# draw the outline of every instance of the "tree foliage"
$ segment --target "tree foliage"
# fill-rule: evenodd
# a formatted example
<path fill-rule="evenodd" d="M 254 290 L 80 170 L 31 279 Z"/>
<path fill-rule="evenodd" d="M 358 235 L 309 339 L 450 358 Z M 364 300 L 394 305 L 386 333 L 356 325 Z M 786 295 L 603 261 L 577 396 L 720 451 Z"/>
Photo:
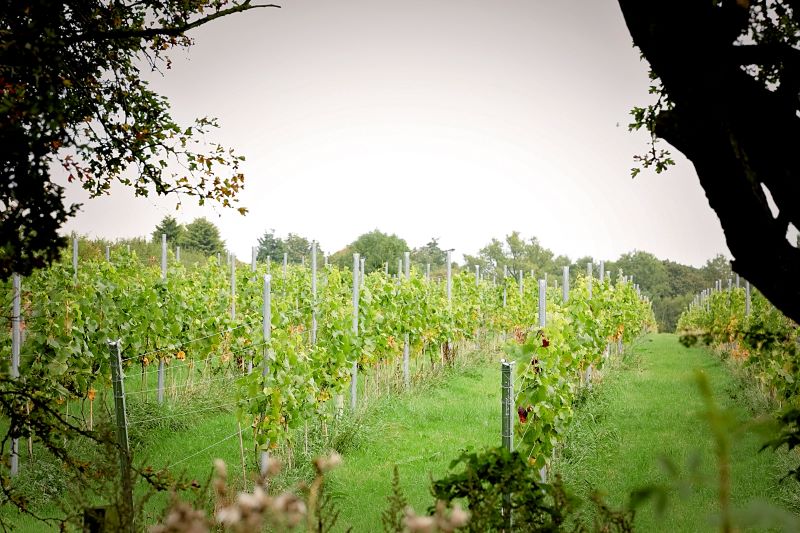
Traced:
<path fill-rule="evenodd" d="M 155 228 L 152 235 L 153 242 L 160 243 L 163 235 L 165 233 L 167 242 L 173 245 L 181 245 L 185 232 L 183 225 L 179 224 L 175 218 L 167 215 L 162 220 Z"/>
<path fill-rule="evenodd" d="M 284 244 L 281 238 L 276 237 L 274 229 L 269 229 L 264 232 L 263 236 L 258 239 L 257 250 L 257 261 L 267 261 L 268 259 L 275 261 L 281 261 L 284 251 Z"/>
<path fill-rule="evenodd" d="M 800 12 L 796 3 L 789 0 L 650 1 L 618 0 L 633 41 L 650 64 L 654 104 L 633 110 L 632 129 L 647 129 L 654 141 L 663 138 L 692 161 L 710 204 L 719 218 L 733 259 L 732 268 L 757 286 L 773 303 L 795 321 L 800 321 L 800 250 L 786 236 L 790 224 L 800 228 L 800 209 L 796 200 L 800 195 L 800 164 L 794 152 L 800 143 L 800 50 Z M 638 160 L 644 165 L 662 169 L 670 163 L 670 156 L 653 145 L 650 152 Z M 772 213 L 767 191 L 778 209 L 777 216 Z"/>
<path fill-rule="evenodd" d="M 433 270 L 437 270 L 446 265 L 447 252 L 440 248 L 437 238 L 432 238 L 429 242 L 422 247 L 416 248 L 411 251 L 411 261 L 416 264 L 421 265 L 426 265 L 430 264 Z"/>
<path fill-rule="evenodd" d="M 108 194 L 114 181 L 132 188 L 136 196 L 178 194 L 196 198 L 200 204 L 210 200 L 227 207 L 236 205 L 236 197 L 245 182 L 239 166 L 243 158 L 227 148 L 204 138 L 218 123 L 205 116 L 185 126 L 172 119 L 168 100 L 152 90 L 141 75 L 140 64 L 158 72 L 170 68 L 169 50 L 189 47 L 193 42 L 186 32 L 218 18 L 269 5 L 243 0 L 204 0 L 188 2 L 176 0 L 32 0 L 4 3 L 0 31 L 0 173 L 0 280 L 17 271 L 24 275 L 53 261 L 66 241 L 57 232 L 68 219 L 76 215 L 80 205 L 65 205 L 65 188 L 54 182 L 54 169 L 61 169 L 68 182 L 80 185 L 94 197 Z"/>
<path fill-rule="evenodd" d="M 186 226 L 185 238 L 183 242 L 187 249 L 199 251 L 207 255 L 212 255 L 225 252 L 225 245 L 220 236 L 218 228 L 213 223 L 202 217 L 196 219 Z"/>
<path fill-rule="evenodd" d="M 287 262 L 295 264 L 300 264 L 306 261 L 310 261 L 312 242 L 299 234 L 289 233 L 285 239 L 275 236 L 275 231 L 272 229 L 266 231 L 262 237 L 258 239 L 257 254 L 258 261 L 266 261 L 268 257 L 273 261 L 282 262 L 284 253 L 287 255 Z M 325 253 L 317 243 L 317 257 L 319 262 Z"/>
<path fill-rule="evenodd" d="M 312 244 L 308 239 L 298 234 L 289 233 L 283 243 L 284 250 L 288 255 L 288 262 L 299 264 L 310 257 Z M 317 252 L 320 256 L 323 252 L 318 247 Z"/>
<path fill-rule="evenodd" d="M 346 268 L 352 265 L 352 254 L 358 253 L 365 258 L 365 273 L 385 269 L 385 263 L 389 263 L 390 273 L 396 270 L 397 261 L 403 259 L 405 251 L 409 251 L 409 247 L 405 240 L 394 234 L 388 235 L 376 229 L 361 235 L 344 249 L 336 253 L 331 257 L 331 261 L 341 267 Z"/>
<path fill-rule="evenodd" d="M 505 271 L 511 277 L 517 278 L 521 272 L 526 278 L 532 274 L 539 279 L 548 276 L 552 279 L 559 279 L 565 266 L 571 266 L 570 277 L 574 280 L 579 268 L 585 268 L 586 261 L 581 264 L 573 264 L 567 256 L 561 255 L 556 256 L 553 251 L 543 246 L 536 237 L 525 239 L 518 231 L 514 231 L 501 240 L 494 238 L 485 246 L 481 248 L 476 256 L 465 255 L 465 263 L 467 268 L 471 270 L 477 265 L 484 274 L 501 278 Z"/>

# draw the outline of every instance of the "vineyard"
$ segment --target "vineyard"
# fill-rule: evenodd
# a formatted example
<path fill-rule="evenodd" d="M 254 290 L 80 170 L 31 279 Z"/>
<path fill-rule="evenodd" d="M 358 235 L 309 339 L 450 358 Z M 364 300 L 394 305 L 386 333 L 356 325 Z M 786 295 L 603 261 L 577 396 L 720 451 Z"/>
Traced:
<path fill-rule="evenodd" d="M 303 265 L 269 262 L 246 265 L 229 258 L 227 264 L 212 256 L 203 264 L 188 269 L 166 254 L 162 263 L 143 261 L 134 252 L 118 249 L 103 257 L 77 263 L 65 261 L 21 281 L 19 291 L 9 282 L 2 290 L 12 300 L 19 295 L 19 320 L 13 320 L 23 341 L 13 349 L 16 328 L 3 329 L 0 349 L 3 361 L 11 361 L 19 383 L 39 382 L 37 401 L 17 402 L 9 434 L 15 437 L 50 438 L 36 434 L 51 405 L 71 423 L 91 432 L 97 417 L 112 410 L 112 365 L 116 357 L 108 342 L 118 338 L 128 411 L 140 403 L 158 404 L 164 411 L 138 421 L 125 412 L 127 424 L 134 425 L 172 416 L 168 406 L 195 401 L 216 384 L 228 392 L 208 408 L 229 407 L 236 413 L 241 437 L 266 453 L 296 446 L 297 427 L 323 426 L 357 407 L 360 393 L 384 386 L 409 387 L 413 374 L 450 366 L 460 357 L 459 348 L 480 338 L 505 338 L 507 357 L 515 363 L 514 431 L 517 448 L 532 466 L 545 470 L 571 418 L 574 400 L 582 386 L 590 386 L 593 372 L 601 370 L 610 352 L 633 340 L 654 323 L 650 305 L 624 276 L 613 283 L 608 272 L 593 278 L 591 266 L 570 288 L 567 269 L 560 288 L 527 278 L 482 279 L 478 273 L 456 272 L 434 282 L 426 268 L 405 264 L 393 277 L 383 270 L 363 275 L 363 262 L 355 256 L 352 270 L 326 265 L 318 269 L 315 254 Z M 17 445 L 3 454 L 17 460 Z"/>
<path fill-rule="evenodd" d="M 713 289 L 708 289 L 699 294 L 678 320 L 678 331 L 684 344 L 691 345 L 699 341 L 720 349 L 727 355 L 757 383 L 765 395 L 780 405 L 797 396 L 800 391 L 796 379 L 800 364 L 799 336 L 797 325 L 787 318 L 747 283 L 743 287 L 729 279 L 727 290 L 719 280 Z"/>

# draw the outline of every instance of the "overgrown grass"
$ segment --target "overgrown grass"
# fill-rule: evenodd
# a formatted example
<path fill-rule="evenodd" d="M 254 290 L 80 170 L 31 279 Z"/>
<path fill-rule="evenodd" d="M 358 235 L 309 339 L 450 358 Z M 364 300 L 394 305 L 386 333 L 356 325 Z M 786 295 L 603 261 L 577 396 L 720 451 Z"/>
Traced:
<path fill-rule="evenodd" d="M 404 393 L 399 372 L 392 368 L 386 368 L 381 376 L 371 373 L 368 379 L 359 381 L 359 409 L 323 423 L 317 420 L 302 425 L 292 433 L 289 443 L 273 452 L 285 466 L 281 473 L 271 480 L 271 489 L 279 491 L 313 479 L 312 458 L 335 450 L 344 455 L 347 470 L 352 459 L 364 454 L 374 455 L 376 444 L 383 442 L 396 425 L 428 432 L 431 439 L 411 446 L 408 453 L 398 459 L 407 461 L 406 474 L 420 465 L 414 456 L 431 455 L 441 464 L 437 471 L 443 474 L 449 461 L 458 454 L 463 413 L 442 412 L 437 414 L 433 404 L 450 405 L 449 398 L 469 395 L 464 385 L 482 377 L 488 350 L 497 350 L 496 344 L 489 340 L 479 349 L 473 346 L 463 348 L 455 366 L 432 371 L 430 361 L 412 361 L 412 389 Z M 168 467 L 170 473 L 191 485 L 202 487 L 210 477 L 213 459 L 220 458 L 227 463 L 231 481 L 237 489 L 252 488 L 259 456 L 249 427 L 243 427 L 241 448 L 238 436 L 239 428 L 233 406 L 235 399 L 229 380 L 215 380 L 193 390 L 191 394 L 168 395 L 166 404 L 158 405 L 153 394 L 131 395 L 128 402 L 129 435 L 135 464 L 140 467 L 151 467 L 154 472 Z M 41 457 L 34 464 L 23 458 L 19 483 L 25 485 L 26 492 L 40 496 L 32 501 L 40 515 L 53 516 L 80 512 L 76 504 L 105 503 L 97 498 L 71 498 L 70 489 L 57 462 Z M 136 492 L 137 499 L 147 498 L 143 514 L 145 524 L 155 523 L 171 497 L 167 492 L 153 493 L 148 485 L 139 480 Z M 352 516 L 361 515 L 358 507 L 348 507 L 350 489 L 360 491 L 361 487 L 331 479 L 327 493 L 344 504 L 340 524 L 349 524 Z M 15 531 L 42 531 L 46 529 L 42 524 L 7 509 L 2 515 L 13 520 Z M 436 427 L 447 418 L 454 420 L 444 427 L 455 444 L 445 449 L 436 449 Z M 390 487 L 393 460 L 389 459 L 387 474 L 377 473 L 374 486 L 387 495 Z M 135 373 L 128 381 L 128 391 L 153 388 L 153 374 L 146 384 L 140 384 Z M 412 480 L 420 497 L 427 494 L 428 477 L 421 475 Z M 108 413 L 98 408 L 107 399 L 95 403 L 95 424 L 108 422 Z M 373 525 L 379 524 L 383 498 L 379 496 L 375 501 Z M 182 496 L 194 500 L 200 490 L 189 488 Z M 428 398 L 422 405 L 406 406 L 420 397 Z M 499 412 L 499 395 L 495 394 L 494 409 Z M 389 443 L 382 449 L 389 452 L 396 443 Z M 76 417 L 78 407 L 73 404 L 71 412 Z M 429 496 L 418 500 L 430 504 Z M 470 402 L 464 406 L 471 410 L 474 405 Z"/>
<path fill-rule="evenodd" d="M 567 485 L 580 495 L 586 496 L 595 488 L 603 489 L 613 506 L 627 505 L 630 491 L 640 487 L 657 485 L 668 488 L 668 507 L 663 514 L 657 513 L 654 505 L 647 505 L 638 512 L 635 523 L 640 531 L 711 531 L 719 509 L 717 495 L 717 466 L 709 424 L 700 416 L 705 407 L 694 378 L 695 369 L 701 369 L 708 376 L 718 405 L 731 411 L 742 427 L 753 420 L 752 406 L 742 402 L 746 395 L 730 393 L 741 388 L 722 362 L 704 349 L 682 347 L 674 335 L 661 334 L 649 337 L 637 350 L 630 352 L 616 371 L 606 373 L 604 382 L 593 390 L 577 412 L 553 469 L 561 473 Z M 796 512 L 797 484 L 789 479 L 783 485 L 778 481 L 786 472 L 786 454 L 759 451 L 764 439 L 757 432 L 744 429 L 732 436 L 732 505 L 740 509 L 753 500 L 768 500 Z M 588 506 L 582 511 L 584 520 L 591 520 L 592 509 Z"/>
<path fill-rule="evenodd" d="M 554 465 L 572 491 L 587 496 L 592 487 L 604 489 L 612 506 L 620 507 L 634 488 L 655 484 L 672 485 L 675 476 L 664 469 L 658 457 L 666 457 L 681 470 L 680 478 L 686 478 L 686 467 L 696 456 L 699 467 L 694 489 L 683 499 L 676 488 L 671 491 L 671 504 L 664 516 L 657 516 L 651 504 L 636 516 L 637 531 L 700 531 L 712 529 L 709 517 L 716 513 L 716 468 L 710 431 L 698 414 L 704 406 L 692 377 L 695 367 L 707 372 L 720 406 L 736 408 L 740 421 L 750 420 L 760 407 L 745 400 L 753 393 L 733 377 L 723 363 L 703 349 L 684 349 L 673 335 L 650 336 L 603 372 L 602 381 L 580 395 L 576 407 L 576 416 Z M 458 366 L 418 375 L 411 390 L 403 392 L 390 383 L 374 387 L 366 394 L 361 381 L 359 410 L 340 419 L 302 425 L 292 434 L 290 445 L 275 451 L 287 467 L 271 481 L 273 490 L 287 489 L 313 477 L 310 459 L 334 449 L 344 455 L 344 464 L 327 478 L 326 490 L 340 509 L 339 530 L 351 525 L 356 532 L 380 530 L 380 518 L 390 492 L 393 466 L 398 465 L 400 483 L 411 505 L 421 512 L 433 503 L 429 490 L 431 479 L 446 476 L 451 462 L 465 449 L 479 449 L 500 444 L 500 350 L 492 341 L 475 350 L 462 351 Z M 249 428 L 243 428 L 244 466 L 238 436 L 238 427 L 233 409 L 214 407 L 233 399 L 232 391 L 221 380 L 200 394 L 160 406 L 151 401 L 130 404 L 131 434 L 136 462 L 158 469 L 169 466 L 171 471 L 200 486 L 209 478 L 214 458 L 222 458 L 228 464 L 229 478 L 242 488 L 251 487 L 258 460 Z M 740 507 L 754 498 L 765 498 L 796 511 L 798 492 L 790 479 L 782 485 L 777 482 L 797 455 L 758 452 L 762 439 L 753 432 L 735 436 L 733 452 L 733 503 Z M 27 477 L 33 490 L 52 490 L 54 497 L 68 488 L 58 485 L 57 465 L 43 463 Z M 144 523 L 154 523 L 168 500 L 167 492 L 149 498 Z M 41 524 L 21 519 L 16 525 L 17 531 L 43 531 Z M 583 506 L 579 519 L 591 523 L 593 505 Z M 55 504 L 41 506 L 45 514 L 59 511 Z M 201 491 L 189 488 L 183 496 L 194 499 Z M 141 497 L 148 491 L 141 482 L 136 494 Z M 368 383 L 382 384 L 373 374 Z"/>

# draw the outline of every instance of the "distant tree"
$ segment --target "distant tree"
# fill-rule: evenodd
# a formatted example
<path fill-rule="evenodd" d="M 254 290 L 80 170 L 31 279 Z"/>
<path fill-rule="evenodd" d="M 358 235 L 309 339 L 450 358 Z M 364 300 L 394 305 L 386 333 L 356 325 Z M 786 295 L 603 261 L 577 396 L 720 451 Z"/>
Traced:
<path fill-rule="evenodd" d="M 494 238 L 490 242 L 490 243 L 480 249 L 476 256 L 464 254 L 464 268 L 472 272 L 476 265 L 480 267 L 481 271 L 488 275 L 495 275 L 498 271 L 502 277 L 503 270 L 503 266 L 509 264 L 510 260 L 502 242 Z"/>
<path fill-rule="evenodd" d="M 376 229 L 361 235 L 343 250 L 331 256 L 331 261 L 344 268 L 352 267 L 352 253 L 358 253 L 365 258 L 365 269 L 367 273 L 378 270 L 383 270 L 385 263 L 389 262 L 390 272 L 395 272 L 398 259 L 403 259 L 404 253 L 410 250 L 405 240 L 393 234 L 389 235 Z"/>
<path fill-rule="evenodd" d="M 680 315 L 686 308 L 694 297 L 693 293 L 687 293 L 678 295 L 659 298 L 653 301 L 653 309 L 660 331 L 664 331 L 671 332 L 675 331 L 677 321 Z"/>
<path fill-rule="evenodd" d="M 663 260 L 664 265 L 667 273 L 669 289 L 667 296 L 672 297 L 689 294 L 693 296 L 708 286 L 705 281 L 705 277 L 701 269 L 668 260 Z"/>
<path fill-rule="evenodd" d="M 257 254 L 257 261 L 266 261 L 268 257 L 275 261 L 281 262 L 285 251 L 285 244 L 283 240 L 275 236 L 273 229 L 268 229 L 261 238 L 258 239 Z"/>
<path fill-rule="evenodd" d="M 554 253 L 541 245 L 536 237 L 525 240 L 517 230 L 505 237 L 504 242 L 494 238 L 487 245 L 480 249 L 477 256 L 465 255 L 465 262 L 468 267 L 474 268 L 475 263 L 481 265 L 481 269 L 488 274 L 502 276 L 504 267 L 508 267 L 509 276 L 517 277 L 521 270 L 527 277 L 532 269 L 537 278 L 546 272 L 560 275 L 560 266 L 570 265 L 569 259 L 564 256 L 559 256 L 557 263 L 554 259 Z"/>
<path fill-rule="evenodd" d="M 330 255 L 329 259 L 329 263 L 334 265 L 340 268 L 344 268 L 348 269 L 352 267 L 353 261 L 353 251 L 350 244 L 344 248 Z"/>
<path fill-rule="evenodd" d="M 419 248 L 416 248 L 411 251 L 411 260 L 414 264 L 421 265 L 423 269 L 426 264 L 430 264 L 432 271 L 437 271 L 446 265 L 446 252 L 440 248 L 437 238 L 432 238 L 427 244 Z"/>
<path fill-rule="evenodd" d="M 587 270 L 586 269 L 588 263 L 592 263 L 592 276 L 596 279 L 598 271 L 598 266 L 592 257 L 588 256 L 584 256 L 575 260 L 570 267 L 571 278 L 573 281 L 579 275 L 586 275 Z"/>
<path fill-rule="evenodd" d="M 662 297 L 670 293 L 669 281 L 669 277 L 666 266 L 662 261 L 652 254 L 644 251 L 634 251 L 622 255 L 615 263 L 618 272 L 621 269 L 625 276 L 633 276 L 634 280 L 646 294 L 652 298 Z M 616 277 L 617 272 L 613 272 Z"/>
<path fill-rule="evenodd" d="M 221 240 L 218 228 L 212 223 L 206 219 L 201 217 L 196 219 L 186 226 L 186 230 L 184 244 L 186 248 L 199 251 L 207 255 L 211 255 L 224 252 L 225 248 L 224 241 Z"/>
<path fill-rule="evenodd" d="M 705 283 L 705 288 L 714 286 L 717 280 L 722 280 L 724 286 L 727 284 L 727 280 L 733 277 L 730 260 L 721 254 L 719 254 L 708 260 L 701 270 L 703 274 Z"/>
<path fill-rule="evenodd" d="M 291 263 L 301 263 L 305 260 L 306 264 L 310 261 L 311 247 L 311 241 L 304 237 L 293 233 L 289 233 L 283 242 L 284 250 L 282 250 L 288 254 L 288 261 Z M 317 254 L 319 258 L 323 252 L 318 246 Z"/>
<path fill-rule="evenodd" d="M 182 225 L 178 223 L 176 219 L 168 215 L 166 215 L 153 231 L 152 238 L 154 243 L 160 243 L 162 238 L 162 234 L 166 234 L 167 242 L 174 245 L 180 245 L 184 235 L 185 229 Z"/>
<path fill-rule="evenodd" d="M 561 282 L 564 267 L 572 267 L 571 261 L 568 257 L 563 255 L 559 255 L 554 258 L 552 262 L 552 265 L 549 270 L 550 274 L 555 277 Z M 570 271 L 570 277 L 572 278 L 573 271 Z M 538 276 L 541 274 L 537 274 L 537 278 Z"/>

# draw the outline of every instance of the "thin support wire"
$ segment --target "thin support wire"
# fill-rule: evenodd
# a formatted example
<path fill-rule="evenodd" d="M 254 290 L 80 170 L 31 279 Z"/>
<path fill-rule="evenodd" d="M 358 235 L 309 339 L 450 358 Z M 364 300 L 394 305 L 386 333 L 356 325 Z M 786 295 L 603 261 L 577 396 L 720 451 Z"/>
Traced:
<path fill-rule="evenodd" d="M 172 464 L 167 467 L 168 469 L 173 467 L 197 456 L 208 450 L 221 444 L 239 435 L 240 431 L 237 430 L 236 432 L 196 452 Z"/>
<path fill-rule="evenodd" d="M 215 405 L 215 406 L 204 408 L 177 414 L 163 416 L 131 421 L 131 424 L 142 424 L 155 421 L 162 420 L 184 417 L 193 414 L 200 412 L 231 407 L 238 405 L 237 403 L 227 403 L 225 404 Z"/>

